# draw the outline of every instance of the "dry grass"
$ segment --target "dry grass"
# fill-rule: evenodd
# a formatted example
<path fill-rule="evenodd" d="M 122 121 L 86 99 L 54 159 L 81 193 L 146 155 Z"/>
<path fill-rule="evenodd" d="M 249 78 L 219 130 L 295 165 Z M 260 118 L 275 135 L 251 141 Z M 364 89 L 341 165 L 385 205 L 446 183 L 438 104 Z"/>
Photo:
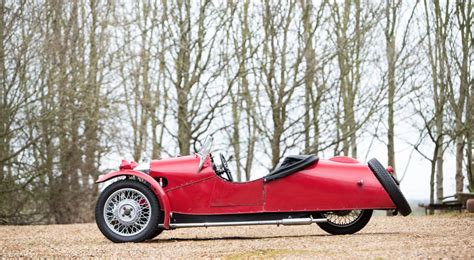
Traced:
<path fill-rule="evenodd" d="M 9 257 L 71 257 L 144 258 L 187 258 L 204 257 L 237 259 L 246 258 L 391 258 L 425 258 L 456 257 L 470 259 L 474 259 L 474 214 L 450 214 L 433 216 L 391 217 L 378 216 L 373 218 L 366 228 L 357 234 L 344 236 L 327 235 L 315 225 L 282 227 L 270 226 L 261 226 L 183 229 L 165 232 L 156 239 L 143 243 L 114 244 L 107 240 L 93 224 L 34 226 L 0 226 L 0 258 Z"/>

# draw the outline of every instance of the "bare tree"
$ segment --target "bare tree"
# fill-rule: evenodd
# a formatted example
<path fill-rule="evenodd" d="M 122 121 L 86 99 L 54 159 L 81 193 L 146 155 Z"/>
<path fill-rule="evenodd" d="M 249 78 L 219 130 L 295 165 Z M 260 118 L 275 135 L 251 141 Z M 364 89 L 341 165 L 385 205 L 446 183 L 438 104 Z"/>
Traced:
<path fill-rule="evenodd" d="M 248 77 L 250 69 L 247 64 L 255 54 L 257 47 L 252 44 L 252 36 L 249 27 L 249 1 L 245 1 L 242 12 L 239 11 L 241 23 L 241 37 L 240 52 L 237 52 L 237 58 L 239 65 L 239 83 L 241 87 L 242 105 L 245 116 L 245 120 L 247 141 L 241 140 L 239 137 L 239 143 L 246 143 L 245 164 L 237 159 L 237 166 L 242 165 L 245 173 L 246 181 L 250 180 L 252 168 L 254 160 L 255 148 L 257 140 L 258 127 L 258 123 L 256 118 L 257 114 L 255 106 L 259 97 L 258 90 L 253 93 L 251 92 L 251 88 Z M 239 46 L 236 42 L 234 46 Z"/>
<path fill-rule="evenodd" d="M 431 10 L 428 5 L 427 1 L 424 1 L 428 50 L 428 55 L 431 67 L 431 72 L 433 91 L 433 97 L 435 113 L 434 118 L 435 135 L 431 138 L 435 143 L 435 150 L 437 151 L 436 160 L 436 178 L 435 178 L 433 169 L 432 168 L 431 185 L 430 202 L 433 203 L 434 199 L 433 197 L 434 181 L 436 179 L 436 197 L 439 202 L 443 199 L 443 179 L 444 175 L 443 171 L 444 157 L 444 142 L 445 128 L 444 124 L 446 99 L 446 94 L 448 89 L 446 77 L 446 63 L 443 62 L 442 56 L 445 49 L 445 40 L 448 21 L 443 18 L 440 11 L 439 2 L 435 1 L 435 13 L 432 18 L 435 19 L 435 32 L 434 41 L 432 38 L 432 33 L 430 29 L 430 20 Z"/>
<path fill-rule="evenodd" d="M 462 192 L 464 187 L 463 164 L 465 143 L 467 140 L 467 158 L 468 164 L 472 161 L 472 137 L 470 136 L 469 129 L 465 127 L 473 124 L 465 124 L 471 122 L 469 114 L 473 112 L 469 110 L 469 81 L 472 80 L 472 75 L 469 70 L 471 64 L 469 50 L 473 48 L 472 35 L 472 28 L 474 15 L 473 10 L 472 1 L 463 2 L 463 1 L 457 2 L 455 11 L 461 39 L 461 58 L 456 60 L 454 64 L 458 64 L 459 70 L 459 84 L 458 97 L 453 96 L 455 91 L 451 82 L 449 93 L 449 101 L 454 111 L 455 119 L 455 126 L 456 162 L 456 172 L 455 176 L 457 192 Z M 471 180 L 469 184 L 472 184 L 472 169 L 468 165 L 467 174 Z M 447 53 L 442 56 L 449 67 L 449 62 Z M 448 14 L 448 10 L 446 10 L 446 21 Z M 439 5 L 436 9 L 438 11 Z"/>
<path fill-rule="evenodd" d="M 290 27 L 294 20 L 296 5 L 296 1 L 290 1 L 286 7 L 281 4 L 273 5 L 267 0 L 264 5 L 264 10 L 262 15 L 264 30 L 263 55 L 261 62 L 261 78 L 263 86 L 269 102 L 272 127 L 262 124 L 263 131 L 270 144 L 271 153 L 271 166 L 276 166 L 283 154 L 281 149 L 282 143 L 285 139 L 284 133 L 293 125 L 288 120 L 288 115 L 290 103 L 297 87 L 302 84 L 302 79 L 298 78 L 298 73 L 303 56 L 303 48 L 299 45 L 295 55 L 294 60 L 290 61 L 288 57 L 289 39 Z"/>
<path fill-rule="evenodd" d="M 394 105 L 396 86 L 396 77 L 395 72 L 397 58 L 396 41 L 396 34 L 397 16 L 401 3 L 400 1 L 394 1 L 386 0 L 386 11 L 385 15 L 386 21 L 385 35 L 386 45 L 386 50 L 388 73 L 388 113 L 387 124 L 388 128 L 387 137 L 387 142 L 388 164 L 395 168 L 395 142 Z"/>
<path fill-rule="evenodd" d="M 338 130 L 340 133 L 336 139 L 342 139 L 342 154 L 357 157 L 357 131 L 370 117 L 374 113 L 376 108 L 370 105 L 366 106 L 369 110 L 366 117 L 358 122 L 356 115 L 357 110 L 366 100 L 362 99 L 358 99 L 362 73 L 362 68 L 365 61 L 363 57 L 364 47 L 368 38 L 368 33 L 374 26 L 380 17 L 379 13 L 380 7 L 375 7 L 369 8 L 371 4 L 365 3 L 366 7 L 367 13 L 363 12 L 361 1 L 345 1 L 343 5 L 336 2 L 331 5 L 331 18 L 334 23 L 334 30 L 336 45 L 336 54 L 339 73 L 338 79 L 339 91 L 338 103 L 342 106 L 342 115 L 337 109 L 336 113 Z M 378 99 L 380 94 L 373 93 L 374 98 Z M 370 97 L 369 93 L 365 93 L 364 97 Z M 335 153 L 338 153 L 337 148 Z"/>
<path fill-rule="evenodd" d="M 305 90 L 305 113 L 303 126 L 304 128 L 304 148 L 306 153 L 315 152 L 319 150 L 320 125 L 319 113 L 320 113 L 322 97 L 325 92 L 326 85 L 323 78 L 321 81 L 317 75 L 318 64 L 324 67 L 325 62 L 316 63 L 316 51 L 313 42 L 318 42 L 315 33 L 322 23 L 324 11 L 327 3 L 325 1 L 318 7 L 316 16 L 314 16 L 314 10 L 315 8 L 310 1 L 301 1 L 303 29 L 303 40 L 305 45 L 304 49 L 305 69 L 305 76 L 304 80 Z M 310 132 L 312 128 L 313 130 L 312 139 Z M 314 22 L 311 17 L 316 17 Z M 325 71 L 321 67 L 319 71 Z"/>

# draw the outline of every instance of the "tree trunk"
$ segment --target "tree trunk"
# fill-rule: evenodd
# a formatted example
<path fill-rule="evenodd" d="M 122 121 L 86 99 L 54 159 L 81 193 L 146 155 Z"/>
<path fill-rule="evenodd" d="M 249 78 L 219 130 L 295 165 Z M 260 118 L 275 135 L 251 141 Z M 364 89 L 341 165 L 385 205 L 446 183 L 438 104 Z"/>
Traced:
<path fill-rule="evenodd" d="M 471 0 L 467 1 L 460 1 L 456 3 L 456 9 L 457 19 L 459 26 L 461 38 L 462 54 L 460 66 L 460 75 L 459 97 L 457 102 L 453 102 L 455 109 L 456 121 L 456 127 L 455 131 L 456 135 L 456 172 L 455 176 L 456 182 L 456 192 L 462 192 L 464 188 L 463 164 L 465 140 L 467 142 L 467 176 L 470 176 L 472 172 L 471 164 L 472 158 L 472 138 L 469 127 L 464 126 L 472 126 L 472 122 L 469 115 L 472 113 L 469 97 L 469 72 L 470 55 L 469 51 L 472 46 L 471 39 L 472 41 L 472 23 L 473 15 L 472 8 L 473 8 Z M 466 109 L 465 125 L 462 120 L 464 109 Z M 472 90 L 470 95 L 473 95 Z"/>
<path fill-rule="evenodd" d="M 443 143 L 444 139 L 441 135 L 438 139 L 439 140 L 437 146 L 438 146 L 436 158 L 436 197 L 438 202 L 442 201 L 444 197 L 443 183 L 444 169 L 443 171 L 444 163 L 444 158 L 443 160 L 444 154 L 444 150 Z M 436 127 L 438 132 L 442 132 L 443 131 L 443 127 L 442 123 L 438 122 L 437 123 Z"/>
<path fill-rule="evenodd" d="M 232 92 L 231 94 L 232 104 L 231 102 L 232 110 L 232 117 L 233 125 L 231 142 L 234 149 L 236 165 L 237 177 L 238 182 L 242 182 L 242 176 L 240 164 L 241 158 L 241 151 L 240 138 L 239 127 L 240 117 L 238 101 L 240 95 L 239 90 L 235 96 Z"/>
<path fill-rule="evenodd" d="M 396 35 L 395 31 L 397 22 L 397 15 L 400 2 L 392 0 L 386 0 L 386 22 L 387 22 L 385 30 L 386 48 L 386 53 L 388 73 L 388 109 L 387 128 L 388 126 L 387 135 L 387 150 L 388 164 L 394 168 L 394 172 L 396 175 L 395 154 L 395 147 L 394 140 L 395 136 L 394 111 L 394 101 L 396 89 L 396 77 L 395 73 L 397 57 L 396 54 Z"/>
<path fill-rule="evenodd" d="M 435 182 L 436 164 L 437 160 L 436 159 L 438 152 L 439 152 L 438 147 L 435 147 L 432 160 L 431 161 L 430 183 L 430 204 L 434 204 L 435 188 Z M 430 214 L 434 214 L 433 210 L 430 209 Z"/>
<path fill-rule="evenodd" d="M 8 130 L 7 127 L 7 120 L 6 120 L 9 116 L 6 109 L 7 104 L 6 85 L 6 77 L 7 75 L 5 63 L 5 48 L 4 44 L 5 26 L 4 14 L 5 10 L 5 4 L 3 0 L 0 7 L 0 81 L 0 118 L 2 118 L 0 125 L 0 183 L 3 183 L 4 176 L 5 160 L 8 156 L 8 151 L 7 142 L 8 144 L 7 135 Z"/>
<path fill-rule="evenodd" d="M 305 86 L 304 119 L 304 147 L 305 153 L 309 153 L 311 149 L 310 144 L 311 144 L 310 129 L 313 124 L 311 122 L 311 117 L 310 117 L 313 104 L 311 97 L 312 97 L 312 90 L 314 82 L 315 77 L 316 63 L 315 51 L 313 47 L 313 40 L 312 38 L 313 34 L 312 32 L 313 28 L 311 20 L 311 17 L 313 17 L 312 12 L 313 4 L 309 1 L 305 1 L 305 3 L 302 3 L 302 16 L 304 31 L 304 55 L 306 66 L 304 81 Z M 313 120 L 317 120 L 314 117 Z"/>
<path fill-rule="evenodd" d="M 177 113 L 178 120 L 178 135 L 179 151 L 181 155 L 186 155 L 190 153 L 191 137 L 190 124 L 188 120 L 188 95 L 186 90 L 182 88 L 178 88 L 178 115 Z"/>
<path fill-rule="evenodd" d="M 342 121 L 339 126 L 342 140 L 342 151 L 345 156 L 357 157 L 357 125 L 354 108 L 360 80 L 360 73 L 361 61 L 360 56 L 362 49 L 362 43 L 364 36 L 362 28 L 361 6 L 359 1 L 353 2 L 346 0 L 343 7 L 342 18 L 340 18 L 338 2 L 333 4 L 332 16 L 335 21 L 335 27 L 337 51 L 337 60 L 339 68 L 339 79 L 340 89 L 339 93 L 342 103 Z M 354 16 L 355 22 L 353 31 L 350 30 L 351 16 L 351 9 L 354 4 L 355 12 Z"/>

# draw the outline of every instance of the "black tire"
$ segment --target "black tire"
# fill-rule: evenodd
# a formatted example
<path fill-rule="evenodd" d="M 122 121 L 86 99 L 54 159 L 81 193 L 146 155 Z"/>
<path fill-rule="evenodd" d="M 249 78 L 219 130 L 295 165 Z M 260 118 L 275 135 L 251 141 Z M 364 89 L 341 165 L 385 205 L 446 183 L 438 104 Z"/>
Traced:
<path fill-rule="evenodd" d="M 342 226 L 328 222 L 317 223 L 318 226 L 325 231 L 331 234 L 336 235 L 340 235 L 353 234 L 359 231 L 365 227 L 371 218 L 373 211 L 373 210 L 368 209 L 370 210 L 362 210 L 362 213 L 358 219 L 357 219 L 353 222 L 351 224 Z M 317 217 L 320 218 L 325 218 L 324 214 L 323 213 L 319 213 Z"/>
<path fill-rule="evenodd" d="M 97 225 L 103 235 L 113 242 L 117 243 L 130 242 L 141 242 L 149 238 L 154 235 L 158 226 L 160 213 L 160 208 L 158 200 L 155 194 L 144 184 L 137 181 L 129 180 L 122 180 L 114 183 L 108 186 L 100 195 L 96 205 L 95 216 Z M 150 204 L 151 215 L 148 223 L 145 228 L 135 235 L 129 236 L 123 236 L 116 233 L 109 228 L 104 217 L 104 206 L 110 196 L 116 191 L 125 188 L 134 189 L 142 193 L 148 200 Z"/>
<path fill-rule="evenodd" d="M 147 240 L 151 240 L 153 239 L 162 233 L 164 230 L 163 228 L 156 226 L 154 230 L 147 239 Z M 159 223 L 161 223 L 160 221 Z"/>
<path fill-rule="evenodd" d="M 387 172 L 387 171 L 377 159 L 373 158 L 368 163 L 369 168 L 371 169 L 374 174 L 388 194 L 394 203 L 397 208 L 398 212 L 405 216 L 409 215 L 412 211 L 410 206 L 394 179 L 392 175 Z"/>
<path fill-rule="evenodd" d="M 151 240 L 153 239 L 159 235 L 164 231 L 164 228 L 160 227 L 157 225 L 156 225 L 153 231 L 150 235 L 146 240 Z M 159 224 L 163 224 L 164 219 L 164 215 L 163 211 L 160 211 L 159 214 L 159 218 L 157 223 Z"/>

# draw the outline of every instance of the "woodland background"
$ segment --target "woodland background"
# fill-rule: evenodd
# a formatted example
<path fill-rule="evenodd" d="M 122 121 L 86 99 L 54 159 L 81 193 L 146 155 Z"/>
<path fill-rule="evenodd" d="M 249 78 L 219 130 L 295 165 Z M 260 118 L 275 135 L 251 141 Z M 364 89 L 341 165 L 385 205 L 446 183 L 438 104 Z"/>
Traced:
<path fill-rule="evenodd" d="M 192 153 L 198 149 L 207 133 L 214 134 L 217 148 L 234 155 L 234 178 L 243 181 L 250 179 L 253 168 L 271 169 L 282 157 L 291 153 L 317 153 L 358 157 L 360 142 L 380 142 L 386 147 L 386 164 L 396 166 L 395 139 L 404 129 L 395 126 L 403 124 L 413 130 L 416 142 L 411 143 L 413 150 L 430 162 L 430 200 L 435 201 L 443 198 L 443 161 L 448 154 L 455 158 L 456 191 L 474 190 L 473 140 L 474 134 L 474 57 L 473 44 L 474 10 L 472 1 L 398 1 L 319 1 L 299 0 L 277 1 L 120 1 L 1 0 L 0 12 L 0 224 L 67 223 L 92 221 L 98 187 L 92 182 L 123 157 L 137 161 Z"/>

